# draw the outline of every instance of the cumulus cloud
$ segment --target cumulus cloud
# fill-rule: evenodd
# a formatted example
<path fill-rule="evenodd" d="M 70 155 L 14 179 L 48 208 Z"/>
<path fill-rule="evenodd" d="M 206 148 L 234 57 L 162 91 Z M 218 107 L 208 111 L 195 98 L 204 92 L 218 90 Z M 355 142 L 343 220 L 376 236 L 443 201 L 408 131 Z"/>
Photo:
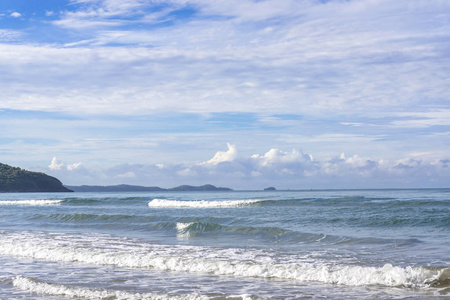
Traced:
<path fill-rule="evenodd" d="M 280 188 L 298 189 L 311 188 L 393 188 L 416 187 L 445 187 L 450 173 L 450 159 L 428 160 L 418 157 L 412 157 L 395 160 L 387 160 L 380 158 L 369 158 L 356 155 L 347 156 L 343 153 L 332 158 L 321 160 L 314 159 L 311 154 L 304 153 L 300 150 L 296 149 L 285 151 L 277 149 L 269 149 L 265 154 L 256 154 L 249 156 L 237 155 L 236 146 L 227 143 L 228 151 L 218 151 L 211 163 L 199 163 L 165 164 L 163 168 L 158 164 L 122 164 L 105 170 L 91 171 L 85 174 L 85 178 L 89 178 L 94 184 L 115 184 L 124 183 L 151 186 L 171 187 L 181 184 L 195 184 L 199 185 L 208 183 L 240 189 L 258 189 L 267 186 L 276 186 Z M 74 176 L 54 158 L 52 161 L 53 171 L 58 171 L 64 182 L 70 184 Z"/>
<path fill-rule="evenodd" d="M 201 164 L 206 165 L 216 165 L 223 162 L 230 162 L 234 160 L 236 158 L 237 154 L 237 150 L 236 146 L 227 143 L 228 149 L 227 151 L 218 151 L 213 158 Z"/>
<path fill-rule="evenodd" d="M 56 157 L 53 157 L 53 158 L 49 166 L 47 167 L 51 170 L 60 170 L 63 166 L 64 164 L 62 162 L 58 162 Z"/>
<path fill-rule="evenodd" d="M 281 151 L 277 149 L 271 149 L 263 155 L 256 154 L 251 157 L 258 161 L 258 165 L 265 167 L 271 166 L 276 164 L 279 165 L 287 165 L 294 164 L 300 162 L 313 162 L 313 158 L 312 155 L 304 154 L 294 148 L 291 153 L 287 152 Z"/>
<path fill-rule="evenodd" d="M 343 152 L 339 157 L 340 158 L 336 157 L 322 163 L 321 169 L 321 173 L 332 176 L 340 177 L 344 175 L 353 178 L 358 176 L 371 177 L 375 171 L 385 171 L 386 164 L 384 160 L 380 160 L 376 161 L 368 158 L 364 158 L 357 155 L 352 156 L 347 158 Z"/>
<path fill-rule="evenodd" d="M 22 16 L 23 15 L 17 12 L 14 12 L 10 14 L 11 17 L 18 18 Z"/>
<path fill-rule="evenodd" d="M 61 170 L 65 167 L 68 171 L 74 171 L 82 168 L 82 164 L 81 162 L 69 164 L 66 166 L 64 162 L 58 161 L 56 157 L 53 157 L 51 162 L 49 166 L 48 167 L 49 169 L 54 171 L 57 170 Z"/>
<path fill-rule="evenodd" d="M 80 162 L 76 163 L 70 164 L 67 166 L 67 170 L 72 171 L 80 168 L 82 164 L 83 163 Z"/>

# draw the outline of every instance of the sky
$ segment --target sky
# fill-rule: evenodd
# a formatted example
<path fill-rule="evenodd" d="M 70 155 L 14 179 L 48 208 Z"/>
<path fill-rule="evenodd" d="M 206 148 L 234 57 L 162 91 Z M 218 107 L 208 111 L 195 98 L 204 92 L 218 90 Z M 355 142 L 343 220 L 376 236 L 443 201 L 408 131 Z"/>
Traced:
<path fill-rule="evenodd" d="M 98 185 L 131 184 L 149 186 L 172 187 L 182 184 L 201 185 L 206 183 L 238 189 L 260 189 L 273 186 L 279 189 L 376 188 L 413 188 L 450 187 L 450 1 L 443 0 L 160 0 L 0 0 L 0 162 L 30 170 L 44 172 L 59 179 L 66 185 Z"/>

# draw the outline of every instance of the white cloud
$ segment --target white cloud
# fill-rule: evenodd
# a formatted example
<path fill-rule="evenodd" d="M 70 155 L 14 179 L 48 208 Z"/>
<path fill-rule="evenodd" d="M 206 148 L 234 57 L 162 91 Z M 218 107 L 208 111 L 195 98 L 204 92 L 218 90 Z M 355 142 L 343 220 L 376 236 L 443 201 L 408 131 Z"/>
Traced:
<path fill-rule="evenodd" d="M 337 157 L 330 160 L 326 161 L 322 163 L 321 170 L 324 174 L 338 177 L 345 176 L 350 176 L 352 179 L 356 176 L 361 176 L 368 177 L 372 176 L 375 171 L 385 171 L 384 161 L 381 159 L 377 161 L 369 158 L 364 158 L 357 155 L 356 154 L 352 156 L 347 158 L 343 152 L 338 159 Z"/>
<path fill-rule="evenodd" d="M 278 150 L 279 149 L 271 149 L 262 156 L 257 154 L 253 155 L 252 158 L 258 161 L 258 165 L 263 166 L 261 167 L 266 167 L 274 165 L 279 165 L 286 164 L 286 165 L 299 162 L 312 162 L 312 155 L 306 155 L 302 153 L 295 149 L 293 149 L 290 153 Z"/>
<path fill-rule="evenodd" d="M 62 170 L 66 163 L 58 161 L 56 157 L 53 157 L 53 158 L 48 168 L 53 171 L 57 171 Z M 83 163 L 80 162 L 76 163 L 68 164 L 66 167 L 67 170 L 70 171 L 80 170 L 82 168 L 82 164 Z"/>
<path fill-rule="evenodd" d="M 253 22 L 273 19 L 278 18 L 287 18 L 297 16 L 312 6 L 309 1 L 296 1 L 290 0 L 268 1 L 249 1 L 247 0 L 215 1 L 195 0 L 190 2 L 196 4 L 201 8 L 201 12 L 206 15 L 217 15 L 233 17 L 238 21 L 245 22 Z"/>
<path fill-rule="evenodd" d="M 189 177 L 196 176 L 197 174 L 197 172 L 189 168 L 185 168 L 187 169 L 183 169 L 176 172 L 177 175 L 179 175 L 183 177 Z"/>
<path fill-rule="evenodd" d="M 165 164 L 164 168 L 160 168 L 157 164 L 153 165 L 137 164 L 125 164 L 116 166 L 107 170 L 85 170 L 80 176 L 90 182 L 79 182 L 80 178 L 74 178 L 70 171 L 62 168 L 62 163 L 58 163 L 55 157 L 51 164 L 60 168 L 50 168 L 65 183 L 71 185 L 75 179 L 78 184 L 113 184 L 126 183 L 150 186 L 172 187 L 182 184 L 194 184 L 199 185 L 207 183 L 241 189 L 258 189 L 267 186 L 276 186 L 282 188 L 296 189 L 311 188 L 384 188 L 423 187 L 447 187 L 450 174 L 450 159 L 430 160 L 417 156 L 394 160 L 386 160 L 382 158 L 371 158 L 354 155 L 347 157 L 343 154 L 338 155 L 333 158 L 324 160 L 311 160 L 310 155 L 295 149 L 289 152 L 275 149 L 271 149 L 264 154 L 256 154 L 252 156 L 233 156 L 233 160 L 224 153 L 237 151 L 235 146 L 229 145 L 229 150 L 218 156 L 223 158 L 216 164 L 185 163 L 181 164 Z"/>
<path fill-rule="evenodd" d="M 6 73 L 2 76 L 10 81 L 1 80 L 9 88 L 6 107 L 19 108 L 137 114 L 163 110 L 194 111 L 200 112 L 221 111 L 293 112 L 310 115 L 370 114 L 374 112 L 429 109 L 434 104 L 442 105 L 448 92 L 446 79 L 449 71 L 446 49 L 448 30 L 428 16 L 439 14 L 448 7 L 437 0 L 413 6 L 404 1 L 332 1 L 326 4 L 307 1 L 172 1 L 165 4 L 173 10 L 191 4 L 201 15 L 211 17 L 180 20 L 172 25 L 143 29 L 131 28 L 130 19 L 136 21 L 148 14 L 153 1 L 73 1 L 82 6 L 66 14 L 54 24 L 68 28 L 77 27 L 79 39 L 67 42 L 73 49 L 56 46 L 26 46 L 10 45 L 0 50 L 5 58 L 0 65 Z M 233 18 L 216 19 L 210 16 L 232 16 Z M 42 75 L 42 68 L 49 71 Z M 87 72 L 93 76 L 82 76 Z M 127 105 L 132 98 L 133 105 Z"/>
<path fill-rule="evenodd" d="M 82 164 L 83 163 L 79 162 L 77 163 L 69 164 L 67 167 L 68 170 L 71 171 L 75 170 L 80 168 Z"/>
<path fill-rule="evenodd" d="M 64 165 L 64 163 L 60 162 L 58 162 L 56 157 L 53 157 L 53 158 L 50 165 L 47 167 L 51 170 L 60 170 Z"/>
<path fill-rule="evenodd" d="M 0 41 L 9 41 L 18 40 L 23 34 L 23 33 L 17 30 L 4 29 L 0 29 Z"/>
<path fill-rule="evenodd" d="M 92 1 L 88 0 L 81 0 L 79 1 L 72 1 L 73 4 L 82 4 L 76 11 L 65 11 L 62 15 L 62 19 L 53 21 L 54 25 L 72 29 L 84 29 L 89 30 L 101 28 L 108 28 L 126 25 L 132 25 L 138 23 L 154 23 L 165 17 L 175 9 L 173 3 L 166 9 L 158 10 L 146 9 L 156 4 L 148 1 L 134 0 L 121 1 L 107 0 Z"/>
<path fill-rule="evenodd" d="M 201 164 L 206 165 L 216 165 L 223 162 L 230 162 L 234 160 L 236 158 L 237 154 L 237 150 L 236 146 L 227 143 L 228 149 L 226 152 L 222 151 L 218 151 L 213 158 Z"/>
<path fill-rule="evenodd" d="M 251 176 L 254 177 L 258 177 L 263 175 L 259 172 L 257 171 L 251 171 Z"/>
<path fill-rule="evenodd" d="M 22 16 L 23 15 L 17 12 L 14 12 L 10 14 L 11 17 L 18 18 Z"/>
<path fill-rule="evenodd" d="M 426 112 L 415 112 L 399 113 L 398 116 L 408 119 L 402 119 L 393 121 L 392 124 L 397 127 L 418 128 L 424 128 L 432 126 L 450 126 L 450 109 L 442 109 L 438 110 L 434 110 Z"/>
<path fill-rule="evenodd" d="M 47 46 L 24 47 L 12 44 L 11 49 L 0 49 L 5 57 L 1 67 L 7 72 L 2 77 L 11 78 L 8 87 L 12 83 L 6 107 L 28 107 L 34 109 L 121 112 L 133 114 L 158 110 L 219 111 L 292 111 L 309 114 L 348 113 L 395 109 L 401 107 L 424 107 L 423 99 L 428 99 L 426 104 L 441 103 L 447 93 L 448 64 L 442 63 L 448 56 L 444 49 L 448 39 L 448 30 L 426 16 L 440 13 L 449 7 L 436 0 L 414 5 L 404 1 L 334 1 L 324 4 L 307 1 L 286 1 L 271 1 L 172 1 L 165 4 L 173 10 L 191 4 L 204 16 L 232 16 L 232 19 L 198 18 L 148 30 L 117 28 L 137 14 L 148 15 L 148 7 L 155 3 L 146 1 L 72 1 L 82 6 L 55 21 L 57 25 L 82 29 L 81 39 L 69 42 L 75 49 Z M 14 80 L 14 74 L 13 69 L 21 74 L 21 80 Z M 114 42 L 115 47 L 100 47 Z M 86 79 L 83 70 L 93 75 Z M 260 24 L 261 20 L 267 20 L 269 24 Z M 133 99 L 133 105 L 128 105 L 129 99 Z M 46 75 L 40 72 L 45 67 Z M 103 27 L 97 30 L 90 27 Z"/>
<path fill-rule="evenodd" d="M 116 177 L 123 178 L 135 178 L 136 176 L 137 175 L 133 172 L 127 172 L 125 173 L 116 175 L 118 176 Z"/>

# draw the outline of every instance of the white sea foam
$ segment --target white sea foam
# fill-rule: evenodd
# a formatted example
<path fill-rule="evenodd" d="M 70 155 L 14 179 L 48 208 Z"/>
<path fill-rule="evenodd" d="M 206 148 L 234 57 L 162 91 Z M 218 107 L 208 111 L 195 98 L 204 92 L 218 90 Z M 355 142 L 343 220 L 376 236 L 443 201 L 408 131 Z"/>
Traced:
<path fill-rule="evenodd" d="M 271 253 L 260 250 L 226 249 L 192 246 L 154 245 L 136 240 L 131 241 L 127 239 L 122 240 L 118 238 L 93 236 L 51 236 L 46 234 L 36 235 L 29 233 L 20 234 L 5 234 L 0 236 L 0 255 L 32 258 L 48 261 L 79 262 L 100 265 L 109 265 L 130 268 L 146 268 L 167 271 L 184 272 L 247 277 L 272 278 L 284 280 L 311 281 L 336 284 L 358 286 L 373 285 L 396 286 L 404 286 L 418 288 L 429 287 L 432 282 L 448 280 L 448 269 L 435 269 L 419 267 L 398 267 L 387 264 L 381 267 L 362 266 L 327 263 L 319 261 L 307 261 L 295 256 L 277 257 L 277 253 Z"/>
<path fill-rule="evenodd" d="M 170 208 L 210 208 L 231 207 L 235 207 L 244 206 L 252 204 L 259 203 L 266 200 L 260 199 L 234 200 L 218 201 L 211 201 L 202 200 L 190 201 L 170 200 L 164 199 L 152 199 L 148 204 L 149 207 Z"/>
<path fill-rule="evenodd" d="M 35 206 L 39 206 L 54 205 L 58 205 L 62 203 L 64 201 L 62 200 L 10 200 L 8 201 L 0 201 L 0 205 L 16 205 Z"/>
<path fill-rule="evenodd" d="M 56 296 L 60 296 L 73 298 L 94 299 L 106 299 L 110 300 L 115 299 L 120 300 L 124 300 L 128 299 L 133 300 L 164 300 L 169 299 L 192 300 L 198 300 L 209 299 L 208 297 L 196 294 L 184 295 L 165 295 L 149 293 L 134 293 L 122 291 L 102 290 L 98 290 L 81 287 L 72 286 L 60 284 L 56 284 L 48 283 L 21 276 L 18 276 L 13 279 L 13 284 L 16 288 L 40 295 Z"/>
<path fill-rule="evenodd" d="M 180 238 L 186 238 L 190 237 L 190 233 L 186 230 L 194 223 L 182 223 L 178 222 L 176 225 L 177 229 L 177 237 Z"/>

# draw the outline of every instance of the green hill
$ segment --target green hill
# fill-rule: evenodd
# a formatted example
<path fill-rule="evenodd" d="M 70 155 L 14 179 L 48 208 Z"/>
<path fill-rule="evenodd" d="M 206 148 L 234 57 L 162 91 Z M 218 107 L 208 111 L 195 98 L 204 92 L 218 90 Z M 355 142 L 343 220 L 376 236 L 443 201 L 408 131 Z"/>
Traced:
<path fill-rule="evenodd" d="M 158 187 L 148 187 L 132 185 L 120 184 L 121 185 L 103 186 L 93 185 L 71 186 L 66 186 L 70 189 L 76 192 L 142 192 L 158 191 L 162 191 L 166 190 Z"/>
<path fill-rule="evenodd" d="M 29 171 L 16 167 L 12 167 L 8 165 L 0 163 L 0 192 L 72 192 L 72 191 L 63 186 L 59 180 L 43 173 Z"/>
<path fill-rule="evenodd" d="M 173 188 L 167 190 L 171 191 L 231 191 L 231 189 L 229 188 L 220 187 L 216 187 L 210 184 L 208 184 L 201 186 L 197 186 L 183 185 Z"/>
<path fill-rule="evenodd" d="M 78 186 L 69 186 L 67 187 L 76 192 L 137 192 L 146 191 L 150 192 L 159 191 L 163 192 L 166 191 L 228 191 L 233 191 L 230 188 L 218 187 L 209 184 L 201 186 L 197 186 L 183 185 L 173 188 L 166 189 L 154 186 L 150 187 L 130 185 L 120 184 L 122 185 L 104 186 L 90 186 L 86 185 Z"/>

